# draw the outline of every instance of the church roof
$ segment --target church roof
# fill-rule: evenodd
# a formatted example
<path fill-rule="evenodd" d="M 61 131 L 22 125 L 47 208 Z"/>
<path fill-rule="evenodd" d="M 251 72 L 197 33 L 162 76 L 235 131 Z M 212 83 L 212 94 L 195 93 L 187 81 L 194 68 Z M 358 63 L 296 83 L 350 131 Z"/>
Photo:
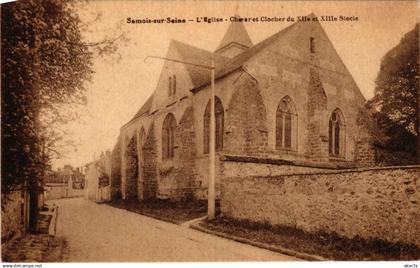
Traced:
<path fill-rule="evenodd" d="M 215 79 L 217 79 L 225 76 L 241 67 L 251 58 L 270 45 L 284 36 L 288 32 L 297 25 L 297 22 L 283 29 L 277 33 L 246 50 L 240 54 L 228 60 L 222 64 L 216 65 Z M 198 91 L 202 88 L 210 83 L 210 77 L 204 80 L 203 80 L 201 84 L 193 88 L 192 90 L 194 93 Z"/>
<path fill-rule="evenodd" d="M 211 66 L 211 58 L 212 52 L 189 45 L 176 40 L 172 40 L 171 43 L 179 53 L 181 60 L 201 65 Z M 193 87 L 196 87 L 204 83 L 205 81 L 210 80 L 211 71 L 196 66 L 190 65 L 184 65 L 192 81 Z M 152 94 L 130 121 L 145 114 L 149 112 L 153 101 L 153 94 Z M 220 55 L 214 54 L 215 58 L 215 66 L 223 65 L 227 62 L 228 58 Z"/>
<path fill-rule="evenodd" d="M 246 47 L 247 48 L 252 47 L 252 42 L 244 25 L 242 22 L 232 22 L 228 28 L 221 42 L 216 50 L 216 51 L 221 49 L 227 46 L 232 43 L 235 43 Z M 236 15 L 235 17 L 240 17 Z"/>
<path fill-rule="evenodd" d="M 131 121 L 136 118 L 141 116 L 141 115 L 145 114 L 149 112 L 153 101 L 154 94 L 153 93 L 141 107 L 130 121 Z"/>
<path fill-rule="evenodd" d="M 172 39 L 172 45 L 175 47 L 183 61 L 189 62 L 201 65 L 211 66 L 211 58 L 212 54 L 214 55 L 215 65 L 218 66 L 225 65 L 229 59 L 226 57 L 217 54 L 213 54 L 212 52 L 189 45 Z M 210 76 L 211 74 L 210 70 L 195 66 L 186 64 L 185 67 L 192 81 L 193 87 L 196 87 L 200 85 L 211 78 Z"/>
<path fill-rule="evenodd" d="M 175 47 L 183 61 L 189 62 L 197 64 L 211 66 L 211 55 L 213 54 L 215 58 L 215 64 L 216 68 L 215 73 L 215 79 L 223 77 L 243 66 L 249 59 L 280 38 L 298 23 L 294 23 L 268 38 L 253 46 L 249 43 L 252 46 L 240 54 L 230 59 L 215 53 L 186 44 L 173 39 L 171 45 L 175 46 Z M 193 85 L 192 92 L 195 93 L 210 83 L 211 75 L 210 71 L 193 65 L 184 65 L 191 79 Z M 149 112 L 152 104 L 154 94 L 152 94 L 130 121 L 131 121 L 140 116 Z M 246 31 L 242 23 L 232 23 L 221 44 L 223 43 L 232 25 L 241 24 L 245 33 Z M 249 38 L 248 34 L 245 35 Z"/>

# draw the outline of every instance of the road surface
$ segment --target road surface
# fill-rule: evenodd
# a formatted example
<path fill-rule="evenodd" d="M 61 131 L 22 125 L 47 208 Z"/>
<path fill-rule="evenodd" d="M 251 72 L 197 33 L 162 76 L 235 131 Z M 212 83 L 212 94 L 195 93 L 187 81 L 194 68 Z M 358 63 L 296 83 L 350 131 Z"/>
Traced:
<path fill-rule="evenodd" d="M 63 237 L 68 241 L 69 253 L 66 261 L 73 262 L 136 262 L 199 261 L 292 261 L 298 259 L 288 256 L 207 234 L 185 227 L 157 220 L 124 210 L 102 204 L 98 204 L 78 198 L 49 201 L 58 205 L 57 236 Z"/>

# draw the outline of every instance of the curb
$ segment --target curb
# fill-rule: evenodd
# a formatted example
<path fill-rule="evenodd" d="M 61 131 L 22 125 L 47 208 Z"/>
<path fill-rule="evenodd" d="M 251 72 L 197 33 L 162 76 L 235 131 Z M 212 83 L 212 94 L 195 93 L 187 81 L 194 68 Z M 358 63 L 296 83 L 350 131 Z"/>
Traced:
<path fill-rule="evenodd" d="M 180 224 L 181 226 L 189 228 L 190 226 L 200 222 L 201 221 L 205 219 L 207 219 L 208 216 L 206 216 L 208 215 L 204 216 L 188 221 L 184 222 Z"/>
<path fill-rule="evenodd" d="M 58 206 L 54 204 L 54 209 L 51 220 L 49 225 L 48 232 L 49 235 L 54 236 L 56 235 L 57 217 L 58 217 Z"/>
<path fill-rule="evenodd" d="M 228 235 L 228 234 L 217 231 L 210 230 L 206 228 L 199 225 L 199 222 L 195 222 L 190 225 L 190 228 L 195 230 L 214 235 L 242 243 L 247 244 L 261 248 L 291 256 L 293 256 L 304 260 L 313 261 L 332 261 L 326 258 L 316 255 L 303 253 L 289 249 L 280 246 L 276 246 L 263 243 L 250 240 L 245 238 L 232 235 Z"/>

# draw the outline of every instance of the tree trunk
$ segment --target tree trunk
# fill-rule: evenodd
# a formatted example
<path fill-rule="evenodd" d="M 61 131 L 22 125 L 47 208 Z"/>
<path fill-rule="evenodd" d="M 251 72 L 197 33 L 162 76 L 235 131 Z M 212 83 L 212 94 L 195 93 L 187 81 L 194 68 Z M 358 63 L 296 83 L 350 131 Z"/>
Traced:
<path fill-rule="evenodd" d="M 29 181 L 30 204 L 30 213 L 29 226 L 30 232 L 35 233 L 37 232 L 38 214 L 38 180 L 33 178 L 32 177 Z"/>

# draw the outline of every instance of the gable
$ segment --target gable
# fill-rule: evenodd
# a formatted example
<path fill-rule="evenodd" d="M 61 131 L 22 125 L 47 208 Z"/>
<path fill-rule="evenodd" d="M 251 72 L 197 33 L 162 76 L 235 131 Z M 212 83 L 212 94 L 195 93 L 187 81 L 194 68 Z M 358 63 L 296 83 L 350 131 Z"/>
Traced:
<path fill-rule="evenodd" d="M 242 63 L 243 64 L 249 65 L 249 69 L 258 74 L 273 77 L 279 77 L 291 84 L 298 85 L 309 78 L 307 71 L 309 66 L 314 66 L 318 71 L 320 81 L 327 97 L 340 98 L 362 104 L 365 100 L 353 78 L 347 69 L 319 22 L 298 22 L 266 40 L 266 45 L 256 53 Z M 315 52 L 311 54 L 311 39 Z"/>
<path fill-rule="evenodd" d="M 193 86 L 193 82 L 187 69 L 185 65 L 180 63 L 168 61 L 164 61 L 163 67 L 153 95 L 154 95 L 150 108 L 150 113 L 152 113 L 156 110 L 163 106 L 169 105 L 182 97 L 190 94 L 189 89 Z M 165 57 L 171 59 L 179 59 L 183 60 L 183 56 L 179 52 L 174 41 L 173 40 L 170 44 L 168 51 Z M 173 77 L 175 74 L 176 78 L 176 92 L 173 96 L 169 94 L 169 77 Z"/>

